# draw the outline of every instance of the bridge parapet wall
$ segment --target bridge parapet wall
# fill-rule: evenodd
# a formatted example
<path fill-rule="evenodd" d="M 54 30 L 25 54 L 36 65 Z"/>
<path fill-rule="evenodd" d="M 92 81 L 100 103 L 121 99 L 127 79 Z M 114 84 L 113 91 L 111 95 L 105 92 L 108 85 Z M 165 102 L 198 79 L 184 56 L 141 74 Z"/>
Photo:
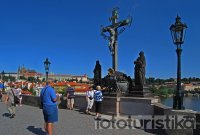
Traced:
<path fill-rule="evenodd" d="M 200 113 L 190 110 L 173 110 L 173 109 L 162 104 L 160 104 L 158 99 L 148 98 L 128 97 L 104 97 L 102 104 L 101 111 L 99 111 L 103 114 L 106 114 L 120 116 L 126 116 L 130 115 L 135 116 L 139 115 L 142 116 L 159 116 L 164 119 L 167 115 L 170 116 L 179 116 L 184 115 L 190 117 L 192 117 L 196 119 L 196 126 L 195 124 L 196 129 L 169 129 L 145 130 L 148 132 L 165 135 L 180 135 L 178 134 L 185 135 L 199 135 L 200 131 Z M 23 95 L 23 98 L 22 103 L 28 105 L 32 106 L 39 107 L 40 103 L 40 97 L 36 96 Z M 85 111 L 86 105 L 87 104 L 84 95 L 77 95 L 75 98 L 75 108 L 80 110 Z M 66 100 L 65 100 L 61 97 L 58 102 L 59 106 L 59 108 L 64 109 L 66 108 Z M 92 111 L 94 112 L 95 105 L 94 104 Z"/>

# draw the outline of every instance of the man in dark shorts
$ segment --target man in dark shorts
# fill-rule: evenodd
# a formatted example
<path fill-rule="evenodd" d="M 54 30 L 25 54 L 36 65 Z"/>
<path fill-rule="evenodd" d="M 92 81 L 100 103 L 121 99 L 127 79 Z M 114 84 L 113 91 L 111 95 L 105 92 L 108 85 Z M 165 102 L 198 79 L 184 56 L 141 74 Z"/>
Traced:
<path fill-rule="evenodd" d="M 45 123 L 44 125 L 45 131 L 46 131 L 48 135 L 52 135 L 53 131 L 53 123 L 58 121 L 58 109 L 56 101 L 57 101 L 57 98 L 55 90 L 47 83 L 47 84 L 42 90 L 40 94 L 41 103 L 43 107 L 43 114 Z"/>

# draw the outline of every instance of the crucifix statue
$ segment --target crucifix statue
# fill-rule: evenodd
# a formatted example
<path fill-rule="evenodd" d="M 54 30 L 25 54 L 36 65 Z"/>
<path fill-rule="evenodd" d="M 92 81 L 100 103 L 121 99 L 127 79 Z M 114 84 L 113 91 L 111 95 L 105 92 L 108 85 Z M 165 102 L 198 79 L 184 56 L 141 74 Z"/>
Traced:
<path fill-rule="evenodd" d="M 119 22 L 117 20 L 119 17 L 118 12 L 118 8 L 114 8 L 112 12 L 112 16 L 109 19 L 110 22 L 112 22 L 112 24 L 108 26 L 104 27 L 102 27 L 101 34 L 105 39 L 109 41 L 108 47 L 109 47 L 110 52 L 112 56 L 112 65 L 113 63 L 112 67 L 114 71 L 117 71 L 118 59 L 117 60 L 118 45 L 117 41 L 118 39 L 118 35 L 122 33 L 125 30 L 126 26 L 130 25 L 132 21 L 132 18 L 131 17 L 127 19 L 123 20 Z M 104 34 L 107 33 L 106 32 L 110 34 L 108 35 Z M 119 30 L 117 29 L 122 28 Z"/>

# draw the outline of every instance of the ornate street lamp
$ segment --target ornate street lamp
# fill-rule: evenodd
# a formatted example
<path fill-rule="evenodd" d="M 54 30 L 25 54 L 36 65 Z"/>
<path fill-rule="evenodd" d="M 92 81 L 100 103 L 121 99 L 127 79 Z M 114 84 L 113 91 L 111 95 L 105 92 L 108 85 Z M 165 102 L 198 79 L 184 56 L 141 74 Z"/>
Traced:
<path fill-rule="evenodd" d="M 173 98 L 173 109 L 175 109 L 179 110 L 184 109 L 183 104 L 183 93 L 181 89 L 181 53 L 182 51 L 181 46 L 184 42 L 185 35 L 185 31 L 187 27 L 187 25 L 182 23 L 181 20 L 181 19 L 178 15 L 176 18 L 176 22 L 170 26 L 170 29 L 172 37 L 173 42 L 177 47 L 176 51 L 178 59 L 177 64 L 177 89 L 174 97 Z"/>
<path fill-rule="evenodd" d="M 4 79 L 5 74 L 4 69 L 1 73 L 2 75 L 2 82 L 3 80 L 2 84 L 3 82 L 3 87 L 2 91 L 5 92 Z"/>
<path fill-rule="evenodd" d="M 48 76 L 50 64 L 51 64 L 49 60 L 48 59 L 47 57 L 45 61 L 44 60 L 44 64 L 46 75 L 46 84 L 48 81 Z"/>

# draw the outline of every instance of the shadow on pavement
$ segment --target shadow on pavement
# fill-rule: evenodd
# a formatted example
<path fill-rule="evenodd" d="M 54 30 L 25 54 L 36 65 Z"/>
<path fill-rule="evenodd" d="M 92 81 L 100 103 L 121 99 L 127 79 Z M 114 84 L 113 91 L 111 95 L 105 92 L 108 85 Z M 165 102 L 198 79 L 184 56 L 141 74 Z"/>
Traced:
<path fill-rule="evenodd" d="M 80 113 L 80 114 L 84 114 L 85 112 L 85 110 L 83 109 L 74 109 L 74 111 L 76 111 Z"/>
<path fill-rule="evenodd" d="M 85 109 L 75 109 L 73 110 L 79 112 L 79 114 L 86 115 L 95 116 L 95 113 L 93 112 L 91 112 L 87 114 L 85 111 Z"/>
<path fill-rule="evenodd" d="M 63 96 L 62 98 L 61 96 L 60 101 L 58 101 L 58 105 L 59 109 L 66 109 L 67 108 L 66 103 L 67 105 L 67 101 L 66 98 L 65 100 Z"/>
<path fill-rule="evenodd" d="M 4 117 L 8 117 L 12 116 L 8 113 L 5 113 L 1 115 Z"/>
<path fill-rule="evenodd" d="M 46 135 L 46 132 L 43 131 L 42 128 L 37 128 L 33 126 L 28 126 L 27 129 L 31 132 L 37 135 Z"/>

